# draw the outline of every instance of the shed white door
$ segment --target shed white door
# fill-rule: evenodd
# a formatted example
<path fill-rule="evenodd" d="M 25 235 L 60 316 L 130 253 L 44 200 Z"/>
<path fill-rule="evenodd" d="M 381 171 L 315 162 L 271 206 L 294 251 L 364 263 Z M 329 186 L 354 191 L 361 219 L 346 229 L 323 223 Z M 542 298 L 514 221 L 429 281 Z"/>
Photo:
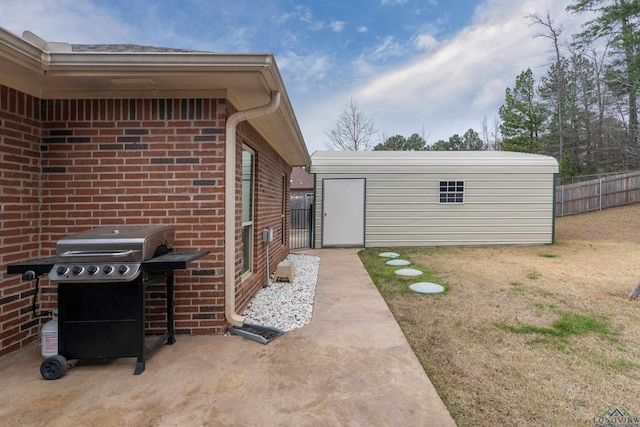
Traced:
<path fill-rule="evenodd" d="M 323 235 L 322 246 L 364 246 L 365 202 L 365 179 L 323 179 Z"/>

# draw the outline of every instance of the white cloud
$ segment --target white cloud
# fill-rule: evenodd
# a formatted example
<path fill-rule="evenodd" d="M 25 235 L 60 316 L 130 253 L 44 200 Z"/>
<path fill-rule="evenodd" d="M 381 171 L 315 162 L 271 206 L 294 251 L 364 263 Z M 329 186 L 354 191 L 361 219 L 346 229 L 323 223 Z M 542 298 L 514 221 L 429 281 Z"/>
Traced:
<path fill-rule="evenodd" d="M 22 0 L 20 1 L 4 1 L 0 3 L 1 26 L 18 35 L 22 35 L 23 31 L 28 30 L 48 41 L 76 43 L 118 43 L 131 42 L 137 33 L 137 29 L 122 23 L 107 8 L 99 6 L 88 0 L 57 0 L 53 1 L 31 0 Z"/>
<path fill-rule="evenodd" d="M 294 11 L 295 9 L 295 15 L 302 21 L 308 23 L 313 23 L 314 20 L 312 12 L 310 8 L 306 6 L 300 5 L 296 6 L 295 5 Z"/>
<path fill-rule="evenodd" d="M 344 28 L 346 24 L 344 21 L 334 21 L 329 24 L 329 27 L 332 31 L 337 32 L 341 32 Z"/>
<path fill-rule="evenodd" d="M 414 42 L 418 50 L 431 50 L 438 46 L 439 44 L 438 40 L 434 36 L 430 34 L 421 34 L 416 37 Z"/>
<path fill-rule="evenodd" d="M 321 21 L 308 6 L 288 7 L 282 3 L 265 10 L 247 11 L 245 2 L 236 6 L 248 19 L 241 19 L 227 8 L 213 14 L 207 27 L 198 26 L 184 27 L 183 7 L 174 4 L 176 15 L 166 16 L 167 3 L 154 3 L 149 0 L 137 2 L 99 2 L 95 0 L 0 0 L 0 25 L 20 36 L 24 30 L 29 30 L 49 41 L 64 41 L 72 43 L 137 43 L 220 51 L 265 51 L 264 45 L 277 52 L 277 60 L 310 150 L 322 149 L 323 133 L 332 128 L 341 108 L 352 98 L 358 101 L 363 110 L 375 120 L 377 128 L 389 134 L 409 135 L 424 130 L 432 142 L 472 128 L 478 130 L 485 116 L 491 123 L 504 99 L 504 88 L 514 85 L 515 77 L 529 66 L 539 78 L 546 70 L 538 66 L 546 63 L 548 40 L 531 38 L 538 29 L 530 27 L 524 17 L 526 13 L 551 11 L 552 18 L 564 27 L 566 37 L 579 31 L 577 22 L 584 22 L 585 17 L 571 18 L 563 9 L 574 0 L 483 0 L 475 12 L 472 24 L 445 40 L 435 38 L 440 36 L 438 29 L 447 24 L 438 20 L 426 22 L 410 37 L 402 39 L 387 31 L 374 47 L 352 55 L 351 64 L 343 64 L 329 54 L 314 49 L 314 45 L 301 46 L 302 40 L 312 31 L 343 31 L 347 24 L 341 21 Z M 378 28 L 356 27 L 358 42 L 367 43 Z M 394 6 L 406 5 L 408 0 L 379 0 L 391 14 Z M 278 39 L 271 41 L 261 26 L 264 17 Z M 200 4 L 211 6 L 210 0 L 202 0 Z M 257 49 L 255 39 L 264 36 Z"/>
<path fill-rule="evenodd" d="M 406 4 L 408 0 L 381 0 L 380 4 L 383 6 L 392 5 L 392 6 L 397 5 L 402 5 Z"/>
<path fill-rule="evenodd" d="M 506 88 L 514 85 L 515 77 L 511 80 L 506 80 L 499 78 L 495 78 L 485 81 L 475 93 L 471 106 L 475 109 L 482 110 L 490 108 L 494 106 L 498 103 L 502 103 L 504 100 L 505 90 Z"/>
<path fill-rule="evenodd" d="M 225 29 L 227 30 L 220 34 L 216 34 L 215 39 L 211 40 L 211 45 L 199 47 L 194 47 L 193 40 L 185 42 L 185 45 L 192 46 L 193 49 L 220 51 L 231 52 L 246 52 L 251 50 L 251 40 L 254 35 L 255 29 L 242 26 L 236 26 Z M 173 38 L 178 38 L 180 35 L 179 31 Z M 283 41 L 286 37 L 288 35 L 283 35 Z M 201 41 L 196 41 L 196 43 L 201 43 Z"/>
<path fill-rule="evenodd" d="M 368 61 L 364 55 L 361 55 L 353 61 L 352 65 L 356 78 L 360 77 L 369 78 L 375 73 L 376 69 L 372 63 Z"/>
<path fill-rule="evenodd" d="M 387 36 L 376 46 L 372 52 L 367 55 L 370 60 L 377 61 L 383 61 L 391 57 L 397 57 L 402 56 L 405 52 L 405 48 L 399 40 L 392 36 Z"/>
<path fill-rule="evenodd" d="M 331 62 L 327 56 L 319 55 L 308 55 L 304 56 L 290 51 L 278 56 L 277 60 L 279 67 L 286 78 L 287 86 L 295 86 L 298 91 L 307 92 L 315 85 L 319 84 L 326 76 L 331 67 Z"/>
<path fill-rule="evenodd" d="M 422 49 L 423 53 L 397 65 L 394 70 L 377 75 L 351 95 L 360 102 L 362 108 L 373 116 L 378 127 L 390 135 L 398 133 L 406 135 L 419 131 L 424 126 L 427 134 L 431 134 L 434 140 L 447 138 L 455 133 L 462 134 L 469 128 L 479 129 L 483 117 L 497 117 L 498 107 L 503 103 L 505 87 L 513 86 L 516 76 L 529 66 L 538 77 L 546 71 L 537 67 L 545 63 L 546 39 L 532 37 L 537 30 L 530 27 L 524 16 L 538 9 L 543 12 L 549 9 L 558 22 L 570 19 L 563 10 L 570 0 L 557 1 L 551 0 L 537 1 L 490 0 L 477 10 L 472 24 L 450 39 L 439 43 L 429 34 L 418 34 L 414 40 L 415 46 Z M 396 54 L 401 51 L 397 40 L 387 39 L 375 51 L 372 58 Z"/>
<path fill-rule="evenodd" d="M 296 5 L 291 12 L 285 12 L 271 17 L 271 21 L 277 25 L 282 26 L 289 23 L 289 21 L 296 20 L 306 25 L 307 28 L 313 31 L 318 31 L 323 29 L 328 25 L 323 21 L 315 18 L 310 7 L 303 5 Z M 334 23 L 329 24 L 330 28 L 335 31 L 334 26 L 336 28 L 345 24 L 338 21 Z M 341 28 L 336 31 L 342 30 Z"/>
<path fill-rule="evenodd" d="M 285 23 L 296 16 L 296 14 L 292 12 L 288 12 L 284 13 L 280 13 L 282 14 L 272 16 L 271 19 L 272 22 L 278 25 L 281 25 Z"/>

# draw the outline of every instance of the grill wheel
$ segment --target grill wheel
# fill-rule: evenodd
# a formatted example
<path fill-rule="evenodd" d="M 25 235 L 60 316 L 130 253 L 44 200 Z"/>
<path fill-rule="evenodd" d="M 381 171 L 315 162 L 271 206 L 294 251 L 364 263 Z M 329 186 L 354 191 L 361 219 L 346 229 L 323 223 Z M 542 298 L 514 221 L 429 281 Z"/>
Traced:
<path fill-rule="evenodd" d="M 50 380 L 55 380 L 63 376 L 68 367 L 67 359 L 61 355 L 55 355 L 48 358 L 41 364 L 40 369 L 41 374 L 45 379 Z"/>

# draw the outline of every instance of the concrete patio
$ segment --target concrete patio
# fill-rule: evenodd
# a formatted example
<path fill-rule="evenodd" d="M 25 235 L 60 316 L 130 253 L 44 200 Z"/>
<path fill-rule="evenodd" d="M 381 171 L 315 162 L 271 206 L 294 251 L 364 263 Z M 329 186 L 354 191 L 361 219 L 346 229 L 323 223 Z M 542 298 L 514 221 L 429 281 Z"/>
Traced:
<path fill-rule="evenodd" d="M 0 374 L 3 386 L 0 390 L 0 421 L 7 426 L 358 426 L 455 426 L 454 422 L 358 258 L 356 249 L 325 249 L 304 252 L 321 258 L 312 322 L 265 345 L 236 336 L 178 336 L 174 346 L 162 346 L 147 360 L 145 372 L 139 376 L 132 375 L 136 359 L 128 358 L 106 361 L 89 361 L 69 370 L 61 379 L 45 381 L 39 374 L 41 359 L 37 343 L 0 358 Z"/>

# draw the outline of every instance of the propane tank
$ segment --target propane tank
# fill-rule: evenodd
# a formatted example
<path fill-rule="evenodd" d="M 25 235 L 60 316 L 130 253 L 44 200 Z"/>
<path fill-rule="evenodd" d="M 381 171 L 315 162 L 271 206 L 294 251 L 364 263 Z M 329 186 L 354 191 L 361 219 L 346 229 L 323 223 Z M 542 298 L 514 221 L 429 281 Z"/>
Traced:
<path fill-rule="evenodd" d="M 41 353 L 43 358 L 47 358 L 58 354 L 58 326 L 57 311 L 53 310 L 53 318 L 47 322 L 42 326 L 41 333 Z"/>

